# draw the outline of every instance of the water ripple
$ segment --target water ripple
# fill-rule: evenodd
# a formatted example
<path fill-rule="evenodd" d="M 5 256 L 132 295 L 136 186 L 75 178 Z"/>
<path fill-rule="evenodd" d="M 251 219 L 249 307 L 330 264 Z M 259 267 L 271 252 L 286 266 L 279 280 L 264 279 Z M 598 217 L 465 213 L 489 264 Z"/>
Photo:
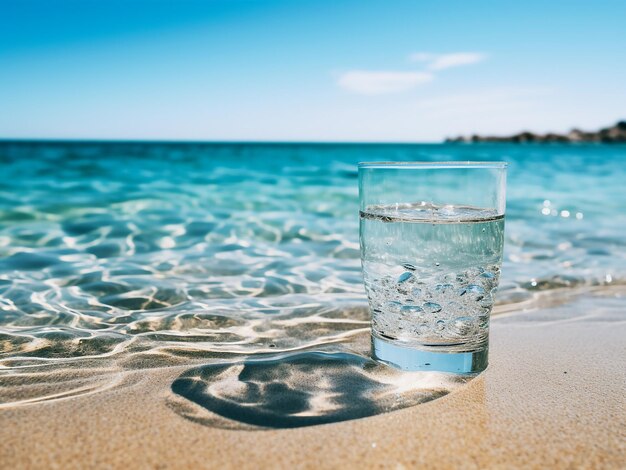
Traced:
<path fill-rule="evenodd" d="M 129 383 L 133 371 L 179 367 L 177 411 L 191 419 L 231 426 L 233 415 L 250 426 L 294 426 L 367 415 L 431 399 L 451 387 L 410 389 L 394 404 L 387 378 L 395 373 L 367 359 L 369 315 L 360 273 L 356 161 L 370 159 L 472 159 L 474 150 L 464 146 L 399 146 L 395 147 L 276 145 L 175 145 L 28 143 L 0 143 L 3 174 L 0 190 L 0 406 L 25 405 L 95 393 Z M 626 197 L 619 147 L 548 147 L 529 152 L 507 146 L 510 174 L 506 251 L 496 313 L 542 302 L 553 292 L 571 292 L 591 286 L 625 286 L 626 260 L 623 232 L 626 223 L 620 204 Z M 481 159 L 500 159 L 504 147 L 482 146 Z M 353 384 L 363 404 L 349 403 L 347 384 Z M 227 394 L 225 383 L 248 387 L 246 394 Z M 206 389 L 219 387 L 222 401 L 207 401 Z M 278 388 L 293 412 L 281 416 Z M 607 196 L 572 190 L 579 187 L 602 188 Z M 311 389 L 304 387 L 305 370 L 316 376 Z M 254 402 L 260 415 L 243 412 Z M 326 378 L 318 374 L 321 366 L 331 374 Z"/>

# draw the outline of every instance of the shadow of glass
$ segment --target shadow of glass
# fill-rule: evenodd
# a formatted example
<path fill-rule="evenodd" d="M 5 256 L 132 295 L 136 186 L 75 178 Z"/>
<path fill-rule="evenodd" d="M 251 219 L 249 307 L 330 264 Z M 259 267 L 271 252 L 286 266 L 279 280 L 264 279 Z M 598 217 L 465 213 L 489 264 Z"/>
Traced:
<path fill-rule="evenodd" d="M 433 372 L 403 372 L 364 356 L 349 352 L 331 352 L 313 351 L 251 359 L 241 362 L 204 365 L 185 372 L 174 381 L 171 387 L 174 395 L 169 404 L 172 409 L 186 418 L 205 425 L 231 429 L 295 428 L 363 418 L 412 406 L 439 398 L 468 382 L 471 378 Z"/>

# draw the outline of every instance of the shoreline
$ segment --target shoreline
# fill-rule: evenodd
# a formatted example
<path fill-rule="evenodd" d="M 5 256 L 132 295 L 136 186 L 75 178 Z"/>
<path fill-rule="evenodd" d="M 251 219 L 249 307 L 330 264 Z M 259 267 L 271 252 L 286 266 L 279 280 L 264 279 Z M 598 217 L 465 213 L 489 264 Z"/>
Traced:
<path fill-rule="evenodd" d="M 371 417 L 329 424 L 284 430 L 231 430 L 198 424 L 172 412 L 170 381 L 179 374 L 178 366 L 154 370 L 146 369 L 125 373 L 125 386 L 77 397 L 0 410 L 0 459 L 9 468 L 78 467 L 200 468 L 251 468 L 260 466 L 318 468 L 345 466 L 408 468 L 477 467 L 537 468 L 549 465 L 556 468 L 583 467 L 621 468 L 626 464 L 626 420 L 624 351 L 626 290 L 618 286 L 608 295 L 586 294 L 567 303 L 497 316 L 492 321 L 490 366 L 482 375 L 447 395 L 430 402 Z"/>

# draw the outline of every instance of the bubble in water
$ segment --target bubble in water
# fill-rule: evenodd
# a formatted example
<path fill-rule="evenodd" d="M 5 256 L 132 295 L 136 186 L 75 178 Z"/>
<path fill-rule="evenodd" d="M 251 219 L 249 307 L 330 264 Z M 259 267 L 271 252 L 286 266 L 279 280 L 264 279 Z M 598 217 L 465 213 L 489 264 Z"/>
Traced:
<path fill-rule="evenodd" d="M 482 296 L 485 292 L 484 288 L 480 286 L 475 284 L 472 284 L 467 286 L 466 291 L 467 294 L 471 294 L 471 296 L 477 300 L 479 300 L 478 297 L 482 297 Z"/>
<path fill-rule="evenodd" d="M 400 284 L 405 282 L 408 281 L 414 277 L 412 273 L 408 272 L 403 272 L 399 277 L 397 282 Z"/>
<path fill-rule="evenodd" d="M 439 293 L 440 294 L 445 294 L 453 289 L 455 287 L 451 284 L 448 283 L 444 284 L 439 284 L 435 286 L 435 291 Z"/>
<path fill-rule="evenodd" d="M 399 312 L 402 307 L 402 305 L 400 302 L 394 301 L 388 301 L 386 305 L 388 310 L 392 312 Z"/>
<path fill-rule="evenodd" d="M 488 289 L 492 289 L 496 286 L 497 282 L 497 276 L 493 273 L 488 271 L 484 271 L 480 276 L 480 280 L 481 280 L 483 285 Z"/>
<path fill-rule="evenodd" d="M 416 329 L 417 334 L 420 335 L 424 335 L 430 332 L 430 328 L 428 324 L 424 323 L 421 323 Z"/>
<path fill-rule="evenodd" d="M 424 310 L 429 313 L 436 313 L 441 311 L 442 309 L 441 305 L 437 303 L 433 302 L 427 302 L 423 304 L 423 306 Z"/>
<path fill-rule="evenodd" d="M 406 305 L 401 308 L 402 313 L 422 313 L 424 310 L 420 307 L 416 305 Z"/>
<path fill-rule="evenodd" d="M 415 271 L 417 268 L 413 264 L 407 263 L 405 263 L 401 266 L 407 270 L 411 271 Z"/>
<path fill-rule="evenodd" d="M 435 328 L 439 331 L 443 331 L 446 325 L 444 320 L 438 320 L 435 324 Z"/>

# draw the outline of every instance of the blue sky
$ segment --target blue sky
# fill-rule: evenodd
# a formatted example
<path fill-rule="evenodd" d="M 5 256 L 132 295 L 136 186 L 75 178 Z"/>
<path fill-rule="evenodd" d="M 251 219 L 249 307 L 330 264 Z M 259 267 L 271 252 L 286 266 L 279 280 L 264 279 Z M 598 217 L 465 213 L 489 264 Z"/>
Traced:
<path fill-rule="evenodd" d="M 474 132 L 504 134 L 527 129 L 537 131 L 564 131 L 574 126 L 593 129 L 626 117 L 626 1 L 433 1 L 303 0 L 297 1 L 91 0 L 71 1 L 0 0 L 0 138 L 20 138 L 343 141 L 437 141 L 447 136 Z"/>

